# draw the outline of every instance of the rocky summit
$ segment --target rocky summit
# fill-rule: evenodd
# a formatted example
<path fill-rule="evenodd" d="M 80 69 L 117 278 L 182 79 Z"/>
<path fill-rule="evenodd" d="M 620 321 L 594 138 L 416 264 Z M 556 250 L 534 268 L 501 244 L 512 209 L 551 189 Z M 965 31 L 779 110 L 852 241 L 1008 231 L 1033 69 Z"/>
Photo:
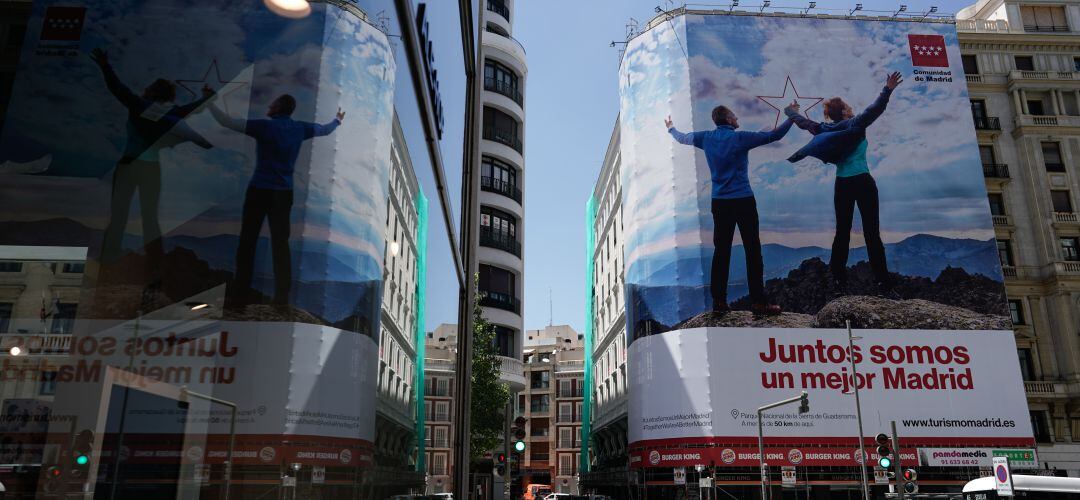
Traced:
<path fill-rule="evenodd" d="M 869 296 L 846 296 L 832 300 L 818 312 L 815 318 L 815 326 L 823 328 L 844 328 L 846 320 L 850 320 L 852 328 L 874 329 L 975 330 L 1010 330 L 1011 326 L 1007 317 L 980 313 L 963 308 L 920 299 L 898 300 Z"/>

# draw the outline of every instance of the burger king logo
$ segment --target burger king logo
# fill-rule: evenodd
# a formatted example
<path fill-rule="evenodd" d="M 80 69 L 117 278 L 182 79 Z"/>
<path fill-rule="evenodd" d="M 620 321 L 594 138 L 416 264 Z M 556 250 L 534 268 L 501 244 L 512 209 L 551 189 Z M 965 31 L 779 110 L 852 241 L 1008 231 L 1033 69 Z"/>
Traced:
<path fill-rule="evenodd" d="M 788 453 L 788 460 L 793 464 L 797 464 L 801 463 L 804 457 L 802 452 L 798 449 L 791 449 Z"/>
<path fill-rule="evenodd" d="M 262 448 L 259 452 L 259 458 L 264 462 L 270 462 L 274 460 L 276 453 L 273 447 L 267 446 Z"/>
<path fill-rule="evenodd" d="M 736 459 L 736 455 L 735 451 L 729 448 L 724 448 L 721 453 L 721 461 L 724 463 L 729 465 L 734 463 Z"/>
<path fill-rule="evenodd" d="M 339 460 L 344 464 L 349 464 L 352 459 L 352 455 L 350 449 L 343 449 L 339 454 Z"/>
<path fill-rule="evenodd" d="M 186 452 L 186 456 L 190 461 L 195 462 L 202 460 L 204 452 L 203 448 L 199 446 L 193 446 L 188 448 Z"/>
<path fill-rule="evenodd" d="M 658 465 L 661 460 L 661 455 L 658 451 L 654 450 L 649 453 L 649 462 L 653 465 Z"/>

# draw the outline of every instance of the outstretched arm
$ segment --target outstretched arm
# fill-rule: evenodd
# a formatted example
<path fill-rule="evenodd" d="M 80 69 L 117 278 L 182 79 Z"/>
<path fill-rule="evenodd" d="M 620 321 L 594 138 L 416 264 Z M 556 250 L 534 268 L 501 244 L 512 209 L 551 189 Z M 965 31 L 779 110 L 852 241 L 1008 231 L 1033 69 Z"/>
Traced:
<path fill-rule="evenodd" d="M 139 99 L 127 86 L 122 83 L 109 62 L 107 53 L 103 50 L 99 48 L 95 48 L 91 53 L 91 58 L 99 67 L 103 74 L 108 90 L 126 107 L 132 108 L 138 105 Z"/>
<path fill-rule="evenodd" d="M 324 136 L 331 134 L 342 122 L 345 116 L 345 112 L 338 108 L 335 119 L 325 124 L 310 123 L 306 123 L 305 132 L 305 138 L 308 138 Z"/>
<path fill-rule="evenodd" d="M 902 79 L 899 72 L 894 72 L 887 77 L 886 83 L 876 100 L 860 114 L 853 118 L 853 122 L 854 126 L 864 128 L 872 124 L 885 110 L 892 92 L 902 81 Z"/>
<path fill-rule="evenodd" d="M 197 110 L 214 96 L 214 91 L 205 84 L 202 90 L 202 97 L 190 103 L 176 107 L 176 114 L 180 117 L 184 117 Z"/>
<path fill-rule="evenodd" d="M 696 136 L 699 135 L 695 132 L 684 133 L 679 131 L 674 127 L 670 115 L 664 121 L 668 131 L 678 143 L 686 145 L 696 145 Z"/>
<path fill-rule="evenodd" d="M 230 116 L 212 103 L 209 108 L 214 119 L 222 126 L 238 132 L 248 134 L 248 120 L 239 118 L 235 118 Z"/>
<path fill-rule="evenodd" d="M 784 137 L 791 127 L 793 123 L 792 119 L 788 118 L 776 128 L 770 131 L 752 132 L 738 132 L 738 136 L 740 141 L 745 147 L 749 149 L 757 147 L 777 141 Z"/>
<path fill-rule="evenodd" d="M 800 106 L 794 101 L 793 104 L 784 109 L 785 115 L 792 121 L 794 125 L 801 129 L 806 130 L 813 135 L 816 135 L 820 133 L 820 123 L 819 123 L 808 118 L 800 113 Z"/>

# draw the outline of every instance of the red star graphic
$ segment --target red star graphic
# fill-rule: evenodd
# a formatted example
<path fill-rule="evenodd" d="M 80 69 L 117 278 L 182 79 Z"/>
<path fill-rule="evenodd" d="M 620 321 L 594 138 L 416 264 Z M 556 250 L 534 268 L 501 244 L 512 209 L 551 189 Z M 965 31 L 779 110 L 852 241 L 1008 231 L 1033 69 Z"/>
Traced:
<path fill-rule="evenodd" d="M 212 83 L 216 83 L 216 87 L 212 85 L 211 86 L 216 92 L 214 99 L 220 99 L 225 112 L 229 113 L 227 97 L 231 94 L 250 84 L 250 82 L 240 82 L 233 80 L 225 80 L 221 78 L 220 68 L 216 59 L 212 59 L 208 68 L 204 74 L 200 79 L 179 79 L 175 80 L 176 84 L 191 94 L 196 98 L 202 98 L 201 90 L 203 86 Z M 210 76 L 212 72 L 217 82 L 210 82 Z M 196 89 L 192 89 L 185 84 L 195 84 Z"/>
<path fill-rule="evenodd" d="M 782 110 L 789 105 L 791 100 L 794 100 L 800 104 L 802 113 L 809 118 L 807 112 L 822 101 L 823 97 L 806 97 L 799 95 L 790 76 L 786 76 L 785 83 L 783 92 L 781 96 L 756 96 L 761 100 L 777 111 L 776 119 L 774 125 L 776 127 L 783 112 Z M 795 97 L 791 98 L 787 96 L 789 87 L 791 89 Z M 802 101 L 813 101 L 809 106 L 804 105 Z"/>

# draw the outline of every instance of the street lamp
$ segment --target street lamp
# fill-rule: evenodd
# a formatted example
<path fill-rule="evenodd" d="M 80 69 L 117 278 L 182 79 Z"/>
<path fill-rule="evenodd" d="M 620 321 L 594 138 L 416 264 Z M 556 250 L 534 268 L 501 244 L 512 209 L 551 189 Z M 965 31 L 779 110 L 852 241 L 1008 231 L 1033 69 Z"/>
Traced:
<path fill-rule="evenodd" d="M 867 456 L 865 452 L 864 438 L 859 393 L 858 373 L 854 359 L 854 353 L 853 342 L 855 339 L 852 334 L 851 326 L 849 320 L 845 320 L 847 334 L 849 347 L 848 354 L 852 375 L 852 383 L 856 406 L 858 428 L 859 460 L 861 487 L 864 499 L 869 500 L 868 482 L 865 462 Z"/>
<path fill-rule="evenodd" d="M 761 495 L 762 500 L 766 499 L 768 493 L 766 487 L 767 480 L 766 465 L 764 458 L 762 415 L 764 411 L 791 403 L 800 402 L 799 413 L 803 414 L 809 411 L 808 395 L 804 390 L 800 396 L 790 398 L 763 406 L 757 409 L 758 440 L 761 484 Z"/>
<path fill-rule="evenodd" d="M 311 11 L 311 6 L 307 0 L 264 0 L 264 4 L 274 13 L 283 17 L 295 19 L 303 18 L 309 15 Z"/>

